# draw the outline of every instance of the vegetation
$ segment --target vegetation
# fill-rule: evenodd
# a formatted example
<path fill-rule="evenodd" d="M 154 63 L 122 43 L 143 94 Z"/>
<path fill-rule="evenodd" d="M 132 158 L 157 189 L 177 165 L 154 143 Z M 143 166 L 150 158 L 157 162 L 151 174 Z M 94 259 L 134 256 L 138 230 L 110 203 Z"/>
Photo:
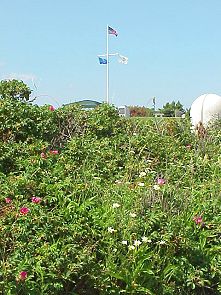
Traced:
<path fill-rule="evenodd" d="M 180 102 L 179 100 L 178 102 L 172 101 L 172 103 L 169 103 L 169 102 L 164 105 L 162 109 L 159 110 L 164 114 L 164 117 L 172 117 L 176 116 L 179 111 L 181 114 L 185 112 L 183 106 Z"/>
<path fill-rule="evenodd" d="M 130 111 L 130 116 L 133 117 L 152 117 L 154 116 L 154 112 L 153 109 L 142 106 L 143 107 L 139 106 L 131 106 L 129 107 Z"/>
<path fill-rule="evenodd" d="M 190 130 L 189 120 L 159 120 L 135 121 L 119 117 L 114 107 L 104 104 L 93 110 L 86 112 L 75 105 L 65 106 L 56 110 L 51 106 L 40 107 L 8 95 L 0 99 L 0 202 L 1 206 L 0 215 L 0 293 L 10 295 L 29 295 L 52 294 L 58 295 L 109 294 L 189 294 L 221 294 L 221 247 L 220 182 L 221 150 L 220 145 L 221 129 L 211 127 L 205 136 L 196 137 Z"/>

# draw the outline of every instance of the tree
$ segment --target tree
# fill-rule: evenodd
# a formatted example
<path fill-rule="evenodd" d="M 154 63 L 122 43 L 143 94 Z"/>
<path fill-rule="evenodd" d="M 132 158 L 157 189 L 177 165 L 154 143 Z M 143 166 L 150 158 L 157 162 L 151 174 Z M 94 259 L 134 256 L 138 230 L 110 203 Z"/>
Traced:
<path fill-rule="evenodd" d="M 152 117 L 153 115 L 153 110 L 149 108 L 147 108 L 143 106 L 142 107 L 140 106 L 129 106 L 130 114 L 131 117 Z"/>
<path fill-rule="evenodd" d="M 165 117 L 173 117 L 175 116 L 177 111 L 179 111 L 183 113 L 184 111 L 183 105 L 182 105 L 179 100 L 178 102 L 172 101 L 172 103 L 169 103 L 169 102 L 164 105 L 162 109 L 159 110 L 164 114 Z"/>
<path fill-rule="evenodd" d="M 0 81 L 0 99 L 12 99 L 19 100 L 23 102 L 27 102 L 30 101 L 31 90 L 23 81 L 19 81 L 14 79 L 12 80 L 4 80 Z"/>

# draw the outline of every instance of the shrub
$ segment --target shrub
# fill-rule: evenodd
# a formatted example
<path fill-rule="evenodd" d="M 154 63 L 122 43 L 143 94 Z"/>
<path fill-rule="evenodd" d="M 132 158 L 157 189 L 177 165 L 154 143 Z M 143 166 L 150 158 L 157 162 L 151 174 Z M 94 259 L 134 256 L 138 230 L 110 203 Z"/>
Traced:
<path fill-rule="evenodd" d="M 2 99 L 0 111 L 1 129 L 0 156 L 0 200 L 1 204 L 0 233 L 0 293 L 5 294 L 39 295 L 44 294 L 178 294 L 220 294 L 221 289 L 220 224 L 220 158 L 219 133 L 211 127 L 207 138 L 198 139 L 190 132 L 189 122 L 175 120 L 149 120 L 140 122 L 119 118 L 114 107 L 105 104 L 92 111 L 87 112 L 75 106 L 67 106 L 51 111 L 48 106 L 40 107 L 17 100 Z"/>

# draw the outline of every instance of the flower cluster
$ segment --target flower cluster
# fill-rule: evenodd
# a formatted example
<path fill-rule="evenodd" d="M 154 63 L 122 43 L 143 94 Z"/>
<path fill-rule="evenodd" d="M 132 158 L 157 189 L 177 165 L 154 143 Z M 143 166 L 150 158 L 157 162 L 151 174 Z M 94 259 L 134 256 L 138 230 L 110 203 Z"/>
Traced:
<path fill-rule="evenodd" d="M 136 239 L 137 240 L 134 240 L 132 245 L 129 245 L 128 244 L 128 242 L 127 240 L 123 240 L 121 243 L 122 245 L 126 245 L 127 246 L 128 245 L 128 249 L 128 250 L 132 250 L 136 249 L 143 243 L 151 243 L 152 241 L 153 240 L 149 239 L 145 236 L 144 235 L 141 239 L 141 241 Z"/>

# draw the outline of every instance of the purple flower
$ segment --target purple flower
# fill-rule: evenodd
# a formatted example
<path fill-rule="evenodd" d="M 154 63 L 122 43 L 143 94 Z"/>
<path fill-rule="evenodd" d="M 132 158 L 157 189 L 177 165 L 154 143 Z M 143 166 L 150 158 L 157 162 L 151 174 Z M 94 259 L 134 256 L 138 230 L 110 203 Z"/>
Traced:
<path fill-rule="evenodd" d="M 50 111 L 54 111 L 55 110 L 54 106 L 50 105 L 49 108 Z"/>
<path fill-rule="evenodd" d="M 157 184 L 161 186 L 165 184 L 166 182 L 167 181 L 163 178 L 158 178 L 157 180 Z"/>
<path fill-rule="evenodd" d="M 22 207 L 20 210 L 20 212 L 22 215 L 26 215 L 30 210 L 30 209 L 26 207 Z"/>
<path fill-rule="evenodd" d="M 40 155 L 42 159 L 45 159 L 46 157 L 46 155 L 43 151 Z"/>
<path fill-rule="evenodd" d="M 195 216 L 194 215 L 193 220 L 196 224 L 202 224 L 203 220 L 202 216 Z"/>
<path fill-rule="evenodd" d="M 28 273 L 25 271 L 21 271 L 19 274 L 19 278 L 21 281 L 25 281 L 27 278 Z"/>
<path fill-rule="evenodd" d="M 12 202 L 12 199 L 8 197 L 6 199 L 5 197 L 5 202 L 8 204 Z"/>
<path fill-rule="evenodd" d="M 51 149 L 50 154 L 54 154 L 55 155 L 59 154 L 59 151 L 57 150 L 52 150 Z"/>
<path fill-rule="evenodd" d="M 36 204 L 41 202 L 42 199 L 39 197 L 32 197 L 32 199 L 31 199 L 33 203 L 37 203 Z"/>

